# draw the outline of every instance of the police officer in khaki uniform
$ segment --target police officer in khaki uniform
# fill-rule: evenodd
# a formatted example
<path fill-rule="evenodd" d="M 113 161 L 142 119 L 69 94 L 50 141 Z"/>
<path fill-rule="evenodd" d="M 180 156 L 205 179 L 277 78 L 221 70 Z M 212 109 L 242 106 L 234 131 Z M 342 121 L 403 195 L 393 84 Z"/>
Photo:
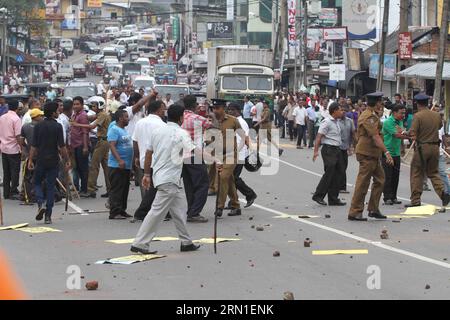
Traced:
<path fill-rule="evenodd" d="M 238 146 L 236 144 L 236 134 L 241 135 L 241 141 L 245 141 L 245 135 L 236 117 L 226 114 L 225 110 L 226 104 L 226 100 L 218 99 L 212 99 L 214 114 L 218 122 L 219 131 L 222 135 L 222 140 L 215 146 L 219 146 L 215 151 L 215 156 L 223 160 L 223 168 L 218 177 L 220 180 L 219 185 L 218 203 L 215 214 L 219 217 L 222 216 L 227 196 L 230 197 L 231 211 L 227 216 L 236 216 L 241 215 L 240 205 L 235 185 L 233 173 L 237 163 Z M 217 154 L 222 151 L 222 155 Z"/>
<path fill-rule="evenodd" d="M 419 94 L 414 97 L 415 101 L 416 99 L 418 112 L 414 116 L 412 125 L 410 130 L 410 134 L 416 145 L 414 155 L 411 164 L 410 175 L 411 195 L 410 200 L 412 202 L 404 207 L 413 207 L 421 205 L 421 195 L 423 191 L 423 185 L 424 177 L 428 177 L 431 181 L 435 191 L 442 201 L 443 206 L 446 207 L 450 201 L 450 196 L 445 193 L 445 188 L 439 174 L 439 130 L 442 126 L 441 118 L 439 113 L 429 110 L 428 105 L 430 97 L 424 94 Z"/>
<path fill-rule="evenodd" d="M 279 154 L 280 157 L 284 151 L 276 142 L 272 141 L 271 128 L 272 130 L 272 122 L 270 116 L 270 109 L 268 103 L 264 99 L 263 104 L 264 108 L 261 117 L 261 121 L 257 122 L 255 126 L 257 127 L 265 130 L 267 137 L 267 141 L 274 145 L 278 150 Z"/>
<path fill-rule="evenodd" d="M 349 211 L 348 219 L 352 221 L 367 221 L 367 218 L 363 218 L 362 214 L 364 210 L 364 202 L 370 183 L 371 177 L 373 180 L 368 208 L 368 216 L 372 218 L 381 219 L 386 219 L 386 216 L 382 215 L 379 209 L 379 203 L 383 190 L 385 178 L 381 160 L 382 152 L 386 157 L 386 161 L 389 165 L 393 165 L 393 160 L 390 154 L 386 148 L 380 135 L 381 127 L 380 115 L 383 115 L 384 106 L 382 102 L 383 93 L 378 92 L 367 95 L 367 100 L 368 108 L 359 116 L 357 135 L 358 142 L 355 151 L 357 160 L 360 165 L 350 210 Z"/>

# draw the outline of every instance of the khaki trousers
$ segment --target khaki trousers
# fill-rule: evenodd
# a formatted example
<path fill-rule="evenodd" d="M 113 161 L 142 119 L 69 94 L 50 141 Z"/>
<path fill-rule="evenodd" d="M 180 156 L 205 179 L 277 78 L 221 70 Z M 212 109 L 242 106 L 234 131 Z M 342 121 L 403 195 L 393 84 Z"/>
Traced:
<path fill-rule="evenodd" d="M 369 188 L 371 179 L 373 178 L 371 193 L 368 206 L 368 211 L 371 212 L 379 210 L 379 203 L 383 190 L 385 178 L 383 167 L 379 158 L 374 158 L 359 154 L 357 154 L 356 157 L 359 164 L 359 170 L 355 186 L 355 190 L 353 196 L 349 213 L 349 216 L 355 217 L 363 213 L 364 209 L 364 201 Z"/>

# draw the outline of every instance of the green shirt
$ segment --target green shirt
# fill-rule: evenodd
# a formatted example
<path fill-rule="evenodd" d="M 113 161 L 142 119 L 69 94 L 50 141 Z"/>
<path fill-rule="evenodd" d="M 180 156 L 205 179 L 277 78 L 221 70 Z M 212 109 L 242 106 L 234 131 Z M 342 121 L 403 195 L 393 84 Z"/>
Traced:
<path fill-rule="evenodd" d="M 392 157 L 401 156 L 401 139 L 394 136 L 398 132 L 397 127 L 399 127 L 403 130 L 404 129 L 403 122 L 395 119 L 392 114 L 388 119 L 385 120 L 383 124 L 382 133 L 384 137 L 384 143 L 387 149 L 390 153 Z"/>

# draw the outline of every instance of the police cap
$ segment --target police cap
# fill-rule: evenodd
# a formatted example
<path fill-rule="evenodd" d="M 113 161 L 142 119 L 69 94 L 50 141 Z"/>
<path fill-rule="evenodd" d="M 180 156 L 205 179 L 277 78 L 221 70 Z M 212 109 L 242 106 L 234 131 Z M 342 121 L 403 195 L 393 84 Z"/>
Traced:
<path fill-rule="evenodd" d="M 429 96 L 423 93 L 420 93 L 415 96 L 414 95 L 414 100 L 420 103 L 420 102 L 426 104 L 428 104 L 428 102 L 430 98 Z"/>
<path fill-rule="evenodd" d="M 211 99 L 212 103 L 212 106 L 213 108 L 223 106 L 224 108 L 227 104 L 227 101 L 223 99 Z"/>
<path fill-rule="evenodd" d="M 382 97 L 384 96 L 383 92 L 374 92 L 366 95 L 367 97 L 367 103 L 370 104 L 376 104 L 377 102 L 382 101 Z"/>

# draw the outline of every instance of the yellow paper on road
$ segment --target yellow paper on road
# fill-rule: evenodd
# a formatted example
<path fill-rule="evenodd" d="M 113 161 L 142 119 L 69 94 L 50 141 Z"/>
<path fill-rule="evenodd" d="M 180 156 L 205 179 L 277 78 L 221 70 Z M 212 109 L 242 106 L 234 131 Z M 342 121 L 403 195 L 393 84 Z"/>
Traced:
<path fill-rule="evenodd" d="M 368 250 L 366 249 L 357 249 L 355 250 L 313 250 L 312 253 L 314 255 L 329 255 L 348 254 L 354 255 L 359 254 L 368 254 Z"/>
<path fill-rule="evenodd" d="M 134 238 L 130 238 L 132 239 L 126 239 L 110 240 L 106 240 L 105 242 L 117 244 L 131 244 L 134 242 Z M 153 237 L 153 241 L 172 241 L 179 240 L 179 238 L 173 237 L 155 237 L 154 239 Z"/>
<path fill-rule="evenodd" d="M 54 232 L 62 232 L 62 231 L 57 229 L 46 227 L 24 227 L 16 230 L 20 231 L 37 234 L 43 233 Z"/>
<path fill-rule="evenodd" d="M 418 218 L 426 218 L 426 216 L 420 215 L 414 216 L 416 215 L 387 215 L 387 218 L 394 219 L 401 219 Z"/>
<path fill-rule="evenodd" d="M 214 244 L 214 238 L 204 238 L 197 240 L 193 240 L 194 243 L 210 244 Z M 217 243 L 232 241 L 238 241 L 242 239 L 237 238 L 217 238 Z"/>
<path fill-rule="evenodd" d="M 407 210 L 401 214 L 408 215 L 434 215 L 439 208 L 433 205 L 422 205 L 424 206 L 406 208 L 408 209 Z"/>
<path fill-rule="evenodd" d="M 94 264 L 118 264 L 129 265 L 134 263 L 146 261 L 165 257 L 165 255 L 157 255 L 153 254 L 143 255 L 138 254 L 140 255 L 132 255 L 115 258 L 99 261 L 98 261 Z"/>
<path fill-rule="evenodd" d="M 16 229 L 25 227 L 29 225 L 28 223 L 21 223 L 23 224 L 18 224 L 5 227 L 0 227 L 0 231 L 7 230 L 14 230 Z"/>

